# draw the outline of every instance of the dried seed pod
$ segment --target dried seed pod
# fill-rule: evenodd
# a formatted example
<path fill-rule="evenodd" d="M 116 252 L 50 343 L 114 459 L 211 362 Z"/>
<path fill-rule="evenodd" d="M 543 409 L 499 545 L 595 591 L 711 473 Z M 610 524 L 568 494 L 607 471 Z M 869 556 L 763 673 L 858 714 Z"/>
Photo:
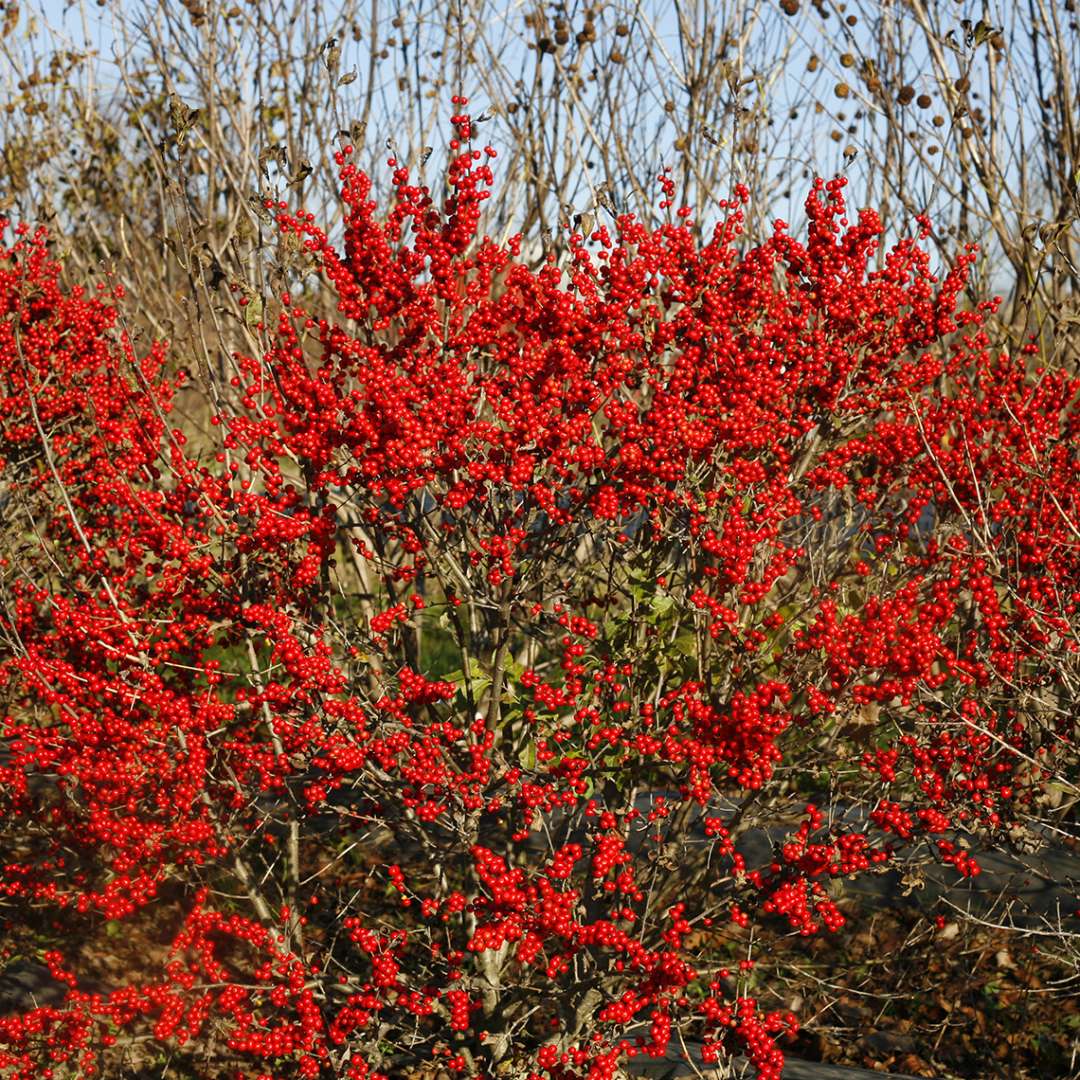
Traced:
<path fill-rule="evenodd" d="M 847 98 L 850 93 L 850 88 L 848 84 L 841 82 L 834 87 L 834 93 L 836 97 L 843 99 Z"/>
<path fill-rule="evenodd" d="M 850 68 L 855 64 L 855 57 L 850 53 L 843 53 L 840 57 L 841 67 Z"/>
<path fill-rule="evenodd" d="M 909 104 L 915 97 L 915 89 L 909 85 L 904 85 L 897 94 L 897 100 L 900 105 L 905 106 Z"/>

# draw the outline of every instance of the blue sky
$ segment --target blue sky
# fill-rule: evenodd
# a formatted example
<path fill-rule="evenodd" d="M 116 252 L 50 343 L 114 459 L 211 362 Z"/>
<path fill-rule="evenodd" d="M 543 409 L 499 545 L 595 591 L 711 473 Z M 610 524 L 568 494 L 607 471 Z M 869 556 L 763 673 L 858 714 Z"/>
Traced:
<path fill-rule="evenodd" d="M 845 165 L 839 151 L 847 143 L 857 150 L 871 122 L 869 115 L 855 121 L 856 132 L 844 134 L 840 144 L 829 140 L 830 117 L 804 116 L 777 132 L 775 144 L 763 148 L 788 174 L 789 201 L 774 203 L 774 210 L 797 227 L 801 215 L 799 208 L 806 189 L 803 171 L 828 175 Z M 88 44 L 106 58 L 113 51 L 112 8 L 119 3 L 127 14 L 156 6 L 155 0 L 108 0 L 107 6 L 100 8 L 94 0 L 84 4 L 65 0 L 38 0 L 38 7 L 49 24 L 69 34 L 76 49 Z M 769 89 L 775 113 L 786 119 L 784 102 L 797 100 L 805 92 L 806 62 L 818 41 L 800 37 L 804 24 L 798 19 L 776 21 L 774 12 L 772 25 L 795 42 L 786 67 L 763 73 L 776 78 Z M 656 166 L 678 159 L 672 148 L 675 131 L 665 118 L 656 100 L 641 101 L 642 119 L 656 133 Z M 650 17 L 661 40 L 677 57 L 677 40 L 674 5 L 666 0 L 643 0 L 641 7 Z M 903 60 L 913 86 L 929 85 L 930 60 L 922 43 L 915 38 Z M 876 197 L 867 192 L 864 159 L 857 155 L 845 172 L 849 179 L 850 202 L 856 206 Z M 362 77 L 348 89 L 359 95 L 366 69 L 365 45 L 344 41 L 342 71 L 356 65 Z M 983 0 L 950 0 L 950 5 L 940 5 L 959 26 L 963 17 L 980 18 L 984 12 Z M 910 182 L 917 199 L 924 199 L 933 213 L 933 200 L 939 196 L 927 180 L 927 173 L 913 172 Z M 1019 10 L 1007 0 L 1003 9 L 987 11 L 989 20 L 1004 23 L 1016 18 Z M 794 141 L 806 135 L 806 123 L 819 125 L 821 137 L 807 149 Z M 505 11 L 517 31 L 525 7 L 516 0 L 508 0 Z M 99 86 L 107 87 L 110 82 L 107 62 L 100 69 Z M 828 108 L 838 112 L 846 105 L 826 95 Z M 703 6 L 709 0 L 686 0 L 688 7 Z M 928 121 L 929 115 L 918 116 L 913 109 L 908 112 L 913 120 Z M 845 29 L 834 18 L 830 34 Z M 480 94 L 473 99 L 479 108 L 488 104 Z M 747 3 L 746 12 L 754 11 L 756 6 Z M 572 1 L 568 6 L 573 10 L 579 5 Z M 855 86 L 859 81 L 848 74 Z"/>

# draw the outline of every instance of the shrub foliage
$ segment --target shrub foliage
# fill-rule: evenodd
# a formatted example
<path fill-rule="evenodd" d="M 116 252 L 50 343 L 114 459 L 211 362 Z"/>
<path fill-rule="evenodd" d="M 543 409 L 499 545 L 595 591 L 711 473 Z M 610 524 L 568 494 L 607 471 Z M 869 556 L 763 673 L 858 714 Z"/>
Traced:
<path fill-rule="evenodd" d="M 612 1077 L 636 1055 L 663 1055 L 678 1036 L 703 1040 L 706 1061 L 745 1053 L 764 1079 L 780 1076 L 783 1040 L 799 1022 L 755 981 L 754 927 L 827 934 L 860 914 L 844 893 L 849 879 L 933 859 L 973 877 L 972 837 L 1003 844 L 1054 786 L 1074 791 L 1080 538 L 1080 380 L 997 350 L 983 326 L 996 301 L 960 308 L 973 247 L 939 278 L 924 247 L 929 221 L 884 252 L 878 214 L 847 215 L 841 179 L 812 186 L 803 241 L 779 221 L 764 244 L 739 244 L 747 190 L 738 188 L 708 241 L 700 242 L 667 174 L 658 178 L 666 225 L 612 217 L 530 266 L 520 242 L 481 235 L 495 150 L 474 148 L 474 127 L 460 98 L 444 199 L 391 159 L 396 198 L 381 215 L 349 146 L 338 153 L 345 237 L 334 245 L 311 214 L 269 201 L 261 208 L 298 270 L 282 296 L 248 300 L 248 320 L 275 335 L 264 354 L 225 357 L 240 407 L 211 399 L 208 432 L 183 407 L 213 385 L 168 365 L 165 342 L 141 354 L 124 328 L 122 289 L 63 289 L 45 232 L 18 227 L 0 262 L 0 495 L 8 523 L 3 556 L 2 912 L 9 925 L 51 925 L 59 944 L 45 956 L 63 997 L 0 1019 L 0 1070 L 13 1077 L 111 1074 L 133 1040 L 208 1047 L 266 1077 L 397 1077 L 431 1064 L 459 1076 Z M 89 985 L 75 963 L 75 940 L 151 924 L 168 946 L 116 986 Z M 762 827 L 777 838 L 770 861 L 748 859 L 741 838 Z M 337 310 L 317 304 L 309 271 L 332 288 Z"/>

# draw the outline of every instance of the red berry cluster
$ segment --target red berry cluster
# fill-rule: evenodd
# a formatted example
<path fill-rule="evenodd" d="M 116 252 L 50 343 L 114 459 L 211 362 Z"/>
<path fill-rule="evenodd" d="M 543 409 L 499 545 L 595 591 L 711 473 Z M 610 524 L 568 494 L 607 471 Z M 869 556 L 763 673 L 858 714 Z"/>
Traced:
<path fill-rule="evenodd" d="M 213 423 L 196 433 L 175 402 L 191 389 L 158 342 L 141 355 L 123 325 L 121 291 L 65 289 L 45 234 L 20 227 L 0 254 L 0 504 L 15 526 L 2 553 L 0 814 L 11 843 L 0 868 L 6 920 L 52 917 L 74 936 L 176 912 L 169 961 L 99 993 L 60 954 L 44 956 L 64 1002 L 0 1019 L 0 1073 L 26 1079 L 69 1066 L 91 1076 L 113 1043 L 138 1035 L 176 1046 L 206 1037 L 273 1076 L 381 1078 L 425 1061 L 458 1076 L 488 1075 L 509 1060 L 529 1078 L 609 1077 L 635 1054 L 662 1055 L 676 1035 L 704 1037 L 707 1057 L 744 1051 L 764 1078 L 779 1077 L 793 1015 L 763 1010 L 714 952 L 755 923 L 834 931 L 856 913 L 825 884 L 873 872 L 926 837 L 962 876 L 979 873 L 964 835 L 996 836 L 1030 807 L 1075 751 L 1076 708 L 1047 706 L 1047 688 L 1078 653 L 1080 379 L 995 349 L 986 324 L 997 302 L 961 303 L 973 248 L 939 279 L 922 245 L 929 225 L 882 252 L 882 220 L 870 209 L 849 220 L 840 179 L 812 186 L 805 242 L 780 221 L 762 244 L 742 244 L 744 188 L 706 239 L 683 210 L 654 230 L 623 214 L 585 234 L 572 228 L 534 264 L 520 235 L 500 243 L 480 232 L 495 150 L 475 147 L 465 99 L 457 99 L 444 199 L 390 158 L 395 197 L 382 217 L 348 145 L 337 154 L 346 227 L 339 246 L 306 210 L 268 202 L 284 250 L 304 251 L 322 273 L 265 302 L 264 350 L 232 356 L 231 385 L 213 387 Z M 745 824 L 775 825 L 794 808 L 802 823 L 762 866 L 739 849 Z M 817 806 L 838 790 L 866 807 L 863 826 Z"/>

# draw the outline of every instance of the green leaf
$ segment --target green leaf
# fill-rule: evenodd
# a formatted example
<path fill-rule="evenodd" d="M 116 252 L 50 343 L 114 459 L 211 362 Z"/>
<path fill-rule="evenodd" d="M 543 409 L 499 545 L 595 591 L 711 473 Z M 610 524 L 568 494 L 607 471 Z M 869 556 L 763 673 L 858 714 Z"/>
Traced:
<path fill-rule="evenodd" d="M 668 594 L 662 594 L 658 593 L 653 596 L 650 602 L 650 606 L 657 617 L 661 617 L 669 611 L 674 605 L 675 601 L 673 597 Z"/>
<path fill-rule="evenodd" d="M 518 758 L 519 763 L 525 770 L 532 771 L 535 767 L 537 759 L 537 752 L 535 743 L 531 742 L 521 751 Z"/>
<path fill-rule="evenodd" d="M 261 296 L 252 295 L 244 309 L 244 324 L 250 328 L 254 328 L 263 321 L 264 305 Z"/>
<path fill-rule="evenodd" d="M 622 764 L 623 755 L 622 751 L 615 751 L 604 756 L 602 760 L 605 766 L 609 768 L 616 769 L 621 768 Z"/>
<path fill-rule="evenodd" d="M 676 638 L 674 644 L 677 651 L 684 656 L 691 658 L 695 657 L 697 653 L 698 644 L 696 635 L 688 632 L 680 635 Z"/>

